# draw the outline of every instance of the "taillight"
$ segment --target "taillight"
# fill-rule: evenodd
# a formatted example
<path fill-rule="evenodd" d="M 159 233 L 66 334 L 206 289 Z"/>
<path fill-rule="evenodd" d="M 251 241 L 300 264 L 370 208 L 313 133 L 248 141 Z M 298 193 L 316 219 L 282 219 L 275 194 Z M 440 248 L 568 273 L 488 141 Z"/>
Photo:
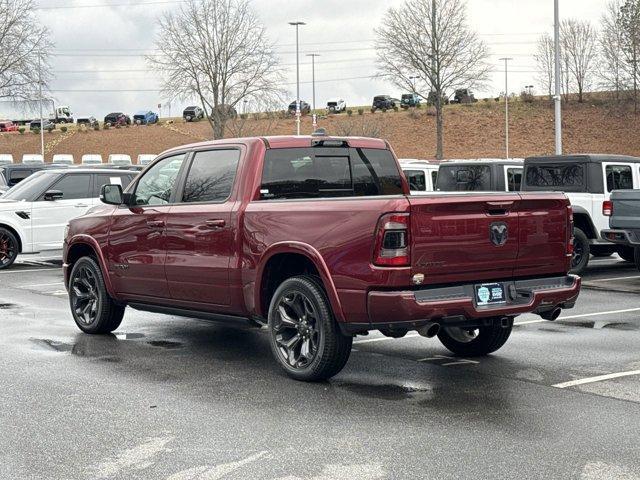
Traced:
<path fill-rule="evenodd" d="M 604 201 L 602 205 L 602 212 L 604 216 L 612 216 L 613 212 L 613 202 L 611 201 Z"/>
<path fill-rule="evenodd" d="M 373 263 L 379 266 L 410 266 L 409 237 L 409 214 L 405 213 L 393 213 L 382 216 L 378 223 L 375 248 L 374 252 Z"/>
<path fill-rule="evenodd" d="M 568 228 L 567 235 L 567 255 L 573 255 L 574 251 L 574 221 L 573 210 L 570 204 L 567 208 L 567 230 Z"/>

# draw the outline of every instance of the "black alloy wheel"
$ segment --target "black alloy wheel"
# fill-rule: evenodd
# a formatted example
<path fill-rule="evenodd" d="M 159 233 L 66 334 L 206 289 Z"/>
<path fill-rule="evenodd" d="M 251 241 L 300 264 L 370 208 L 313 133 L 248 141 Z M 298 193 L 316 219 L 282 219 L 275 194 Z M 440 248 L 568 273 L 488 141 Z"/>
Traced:
<path fill-rule="evenodd" d="M 17 239 L 12 232 L 4 228 L 0 228 L 0 270 L 10 267 L 14 262 L 18 254 L 19 248 Z"/>
<path fill-rule="evenodd" d="M 95 322 L 99 311 L 100 299 L 97 288 L 97 281 L 95 272 L 88 266 L 81 265 L 74 273 L 70 287 L 70 299 L 75 318 L 83 324 L 89 326 Z"/>
<path fill-rule="evenodd" d="M 274 329 L 276 333 L 276 343 L 283 359 L 293 368 L 303 368 L 308 366 L 314 359 L 317 354 L 320 337 L 318 315 L 311 301 L 302 291 L 291 291 L 280 298 L 277 307 Z"/>

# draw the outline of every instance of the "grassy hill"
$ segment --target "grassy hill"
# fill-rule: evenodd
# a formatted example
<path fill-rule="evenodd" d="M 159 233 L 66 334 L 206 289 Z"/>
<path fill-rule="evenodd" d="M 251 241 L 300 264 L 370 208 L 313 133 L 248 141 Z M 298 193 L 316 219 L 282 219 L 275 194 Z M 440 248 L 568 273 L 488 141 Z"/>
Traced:
<path fill-rule="evenodd" d="M 78 159 L 85 153 L 99 153 L 106 157 L 110 153 L 127 153 L 134 157 L 141 153 L 159 153 L 167 148 L 211 138 L 211 129 L 206 121 L 188 124 L 176 118 L 174 123 L 151 126 L 134 126 L 127 128 L 82 132 L 73 127 L 66 133 L 58 131 L 44 134 L 48 161 L 54 153 L 71 153 Z M 595 102 L 563 104 L 564 149 L 566 153 L 588 152 L 640 155 L 640 115 L 635 116 L 630 105 L 613 105 L 599 100 Z M 412 158 L 433 158 L 435 151 L 435 117 L 432 109 L 424 108 L 408 112 L 378 112 L 372 115 L 366 108 L 362 116 L 355 108 L 351 117 L 343 114 L 322 118 L 318 122 L 329 134 L 379 136 L 389 141 L 399 157 Z M 447 105 L 445 112 L 445 158 L 504 157 L 504 104 L 490 101 L 470 105 Z M 510 142 L 511 156 L 516 157 L 553 153 L 554 147 L 553 104 L 548 101 L 538 100 L 532 103 L 515 102 L 511 104 L 510 127 Z M 237 119 L 229 124 L 227 136 L 277 135 L 295 133 L 294 118 L 255 118 L 251 115 L 246 119 Z M 25 153 L 37 153 L 40 149 L 40 137 L 27 131 L 23 135 L 0 133 L 0 153 L 12 153 L 17 160 Z M 303 117 L 302 133 L 312 133 L 311 117 Z"/>

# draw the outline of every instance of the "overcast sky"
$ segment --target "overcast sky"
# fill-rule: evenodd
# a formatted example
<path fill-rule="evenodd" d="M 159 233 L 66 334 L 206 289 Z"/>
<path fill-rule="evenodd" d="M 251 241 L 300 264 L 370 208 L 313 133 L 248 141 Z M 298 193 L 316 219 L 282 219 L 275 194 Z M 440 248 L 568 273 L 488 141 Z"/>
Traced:
<path fill-rule="evenodd" d="M 124 111 L 128 113 L 147 108 L 156 110 L 159 103 L 163 104 L 162 115 L 168 115 L 167 98 L 161 98 L 158 92 L 160 83 L 152 72 L 148 71 L 142 56 L 153 48 L 156 19 L 163 11 L 179 8 L 180 0 L 38 0 L 40 20 L 50 29 L 56 48 L 51 61 L 56 77 L 51 87 L 59 104 L 69 104 L 75 113 L 103 116 L 110 111 Z M 343 97 L 349 105 L 370 104 L 372 95 L 381 94 L 399 95 L 403 92 L 384 82 L 366 78 L 376 73 L 375 51 L 373 47 L 374 30 L 384 19 L 384 12 L 392 5 L 401 5 L 401 0 L 254 0 L 253 5 L 288 70 L 287 87 L 295 95 L 295 30 L 286 22 L 298 20 L 308 23 L 300 29 L 301 57 L 301 97 L 311 103 L 311 66 L 307 53 L 320 53 L 316 66 L 317 106 L 324 105 L 329 97 Z M 536 85 L 535 65 L 532 56 L 538 36 L 553 29 L 553 0 L 467 0 L 469 25 L 488 43 L 495 71 L 488 87 L 476 93 L 478 97 L 495 96 L 505 88 L 503 68 L 498 59 L 506 55 L 515 59 L 510 63 L 509 91 L 518 92 L 526 85 Z M 570 16 L 598 23 L 606 0 L 561 0 L 561 16 Z M 171 107 L 171 115 L 179 115 L 186 102 L 174 101 Z"/>

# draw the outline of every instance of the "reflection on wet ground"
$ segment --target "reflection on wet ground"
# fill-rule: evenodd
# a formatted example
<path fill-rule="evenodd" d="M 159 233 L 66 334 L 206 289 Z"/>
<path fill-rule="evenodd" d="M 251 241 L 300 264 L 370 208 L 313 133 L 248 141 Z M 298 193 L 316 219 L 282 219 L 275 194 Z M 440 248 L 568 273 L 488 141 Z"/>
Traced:
<path fill-rule="evenodd" d="M 571 327 L 589 328 L 598 329 L 602 329 L 609 328 L 607 329 L 626 330 L 631 331 L 640 329 L 640 325 L 626 322 L 597 321 L 564 322 L 560 321 L 556 321 L 555 324 L 560 325 Z"/>

